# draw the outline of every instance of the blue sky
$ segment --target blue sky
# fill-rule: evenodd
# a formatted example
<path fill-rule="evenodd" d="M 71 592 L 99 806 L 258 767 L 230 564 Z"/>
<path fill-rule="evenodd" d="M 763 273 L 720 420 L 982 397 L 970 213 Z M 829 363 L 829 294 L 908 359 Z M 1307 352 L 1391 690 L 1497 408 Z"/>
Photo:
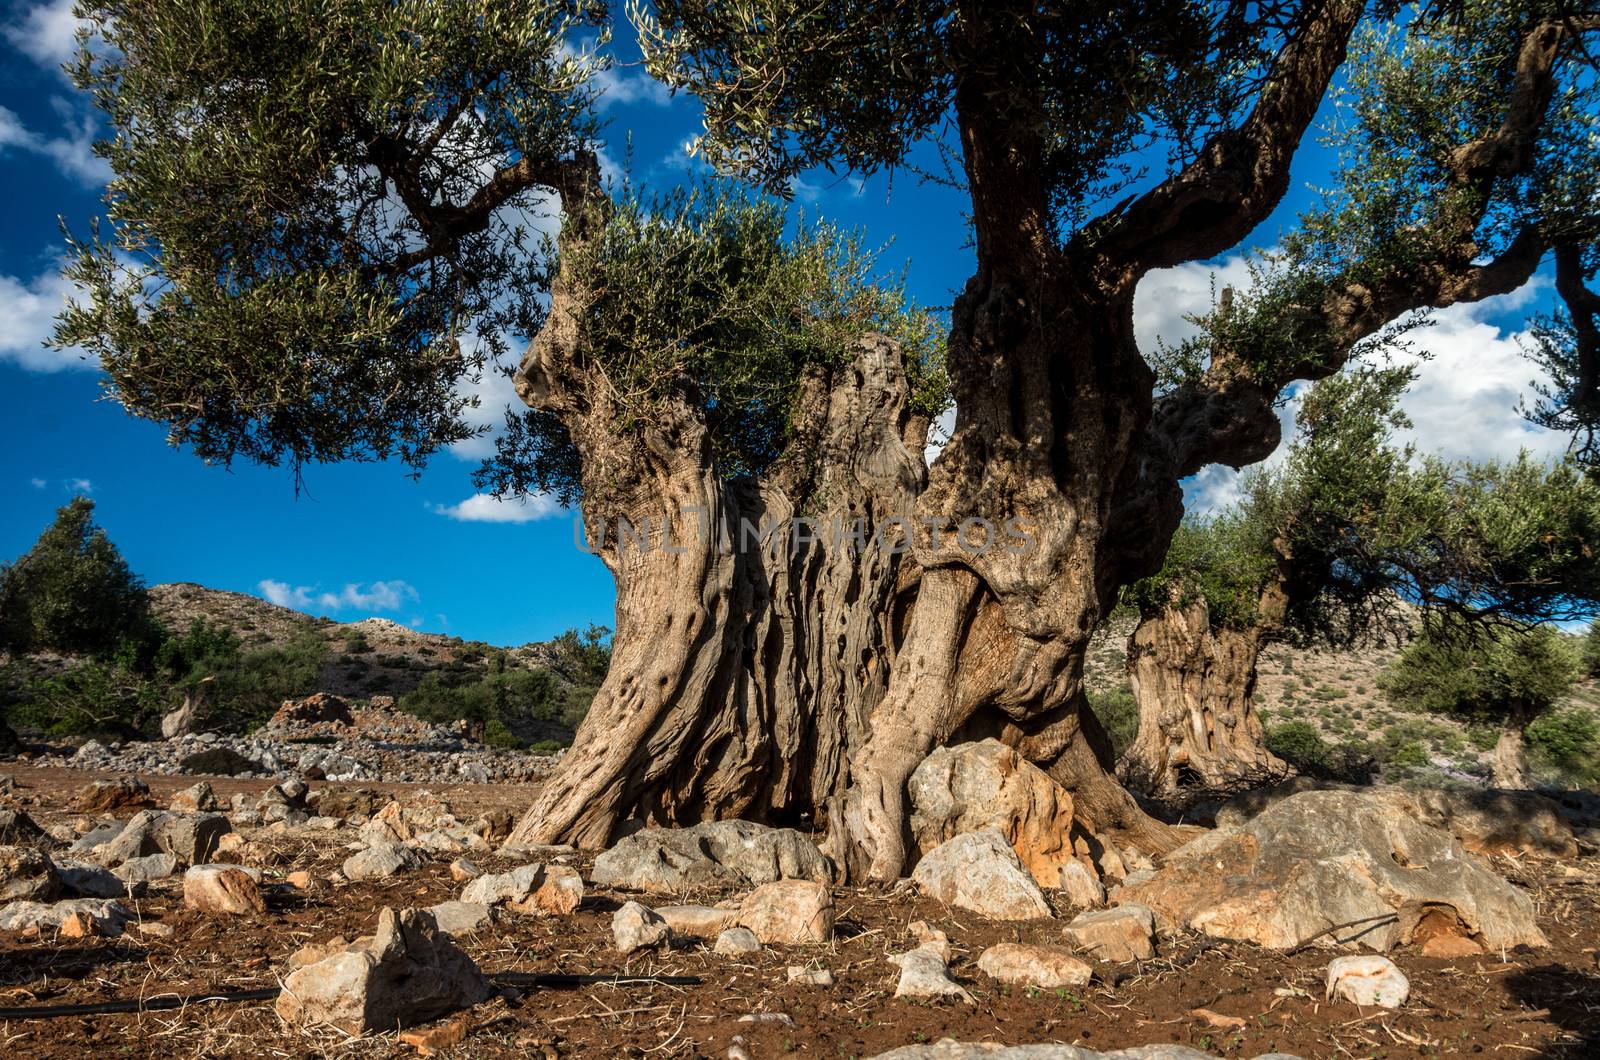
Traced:
<path fill-rule="evenodd" d="M 82 232 L 96 215 L 106 172 L 91 152 L 94 115 L 58 70 L 71 48 L 71 0 L 0 7 L 0 313 L 0 560 L 20 554 L 73 492 L 89 492 L 102 522 L 132 564 L 150 583 L 184 580 L 264 596 L 343 621 L 377 615 L 429 630 L 507 645 L 545 638 L 575 625 L 612 622 L 612 579 L 598 560 L 573 548 L 572 514 L 538 502 L 518 507 L 474 494 L 469 477 L 487 442 L 441 456 L 417 481 L 392 464 L 309 467 L 300 494 L 287 470 L 240 465 L 225 471 L 167 446 L 161 426 L 131 418 L 101 396 L 97 372 L 80 359 L 39 345 L 68 292 L 57 273 L 62 245 L 58 219 Z M 1527 426 L 1515 411 L 1534 371 L 1519 355 L 1516 338 L 1529 310 L 1549 300 L 1548 276 L 1493 304 L 1447 311 L 1416 340 L 1433 355 L 1407 401 L 1420 447 L 1462 459 L 1512 455 L 1522 446 L 1554 455 L 1565 441 Z M 889 243 L 883 261 L 894 272 L 906 265 L 913 293 L 926 304 L 947 305 L 971 270 L 962 194 L 919 183 L 909 174 L 860 182 L 819 174 L 796 186 L 796 207 L 866 231 L 873 243 Z M 684 179 L 694 165 L 682 148 L 699 130 L 699 110 L 690 98 L 673 98 L 634 68 L 608 72 L 609 159 L 630 159 L 633 180 L 658 186 Z M 1212 283 L 1242 283 L 1243 261 L 1234 255 L 1153 275 L 1141 286 L 1137 312 L 1142 343 L 1184 334 L 1183 314 L 1207 307 Z M 1243 247 L 1271 247 L 1309 200 L 1309 187 L 1327 176 L 1329 157 L 1309 143 L 1297 161 L 1293 192 Z M 1193 504 L 1214 507 L 1233 496 L 1235 474 L 1217 467 L 1188 484 Z M 491 377 L 481 385 L 483 423 L 497 423 L 510 396 L 505 382 Z"/>

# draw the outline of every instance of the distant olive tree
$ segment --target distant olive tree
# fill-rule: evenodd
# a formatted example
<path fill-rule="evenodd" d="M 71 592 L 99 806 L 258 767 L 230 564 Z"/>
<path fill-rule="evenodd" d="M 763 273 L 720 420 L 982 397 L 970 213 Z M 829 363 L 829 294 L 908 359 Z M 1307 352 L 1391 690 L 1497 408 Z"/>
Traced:
<path fill-rule="evenodd" d="M 1476 637 L 1444 637 L 1427 629 L 1407 645 L 1381 678 L 1380 686 L 1391 702 L 1414 709 L 1452 716 L 1468 722 L 1493 725 L 1501 732 L 1493 756 L 1493 780 L 1498 787 L 1526 787 L 1529 781 L 1524 736 L 1531 725 L 1548 714 L 1570 691 L 1580 672 L 1579 658 L 1564 636 L 1548 625 L 1502 625 L 1489 628 Z"/>

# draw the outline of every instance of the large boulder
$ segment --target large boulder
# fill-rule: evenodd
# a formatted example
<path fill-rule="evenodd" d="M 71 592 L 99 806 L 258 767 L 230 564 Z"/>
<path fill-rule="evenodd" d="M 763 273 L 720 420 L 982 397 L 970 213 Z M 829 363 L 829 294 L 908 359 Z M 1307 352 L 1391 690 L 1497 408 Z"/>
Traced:
<path fill-rule="evenodd" d="M 8 845 L 0 847 L 0 901 L 26 900 L 33 901 L 48 901 L 55 898 L 61 893 L 63 886 L 55 865 L 47 853 L 33 846 Z"/>
<path fill-rule="evenodd" d="M 912 879 L 925 894 L 946 904 L 971 911 L 995 920 L 1023 920 L 1050 917 L 1051 911 L 1036 881 L 1027 871 L 1001 832 L 993 827 L 953 837 L 927 853 L 913 870 Z"/>
<path fill-rule="evenodd" d="M 428 910 L 384 908 L 380 913 L 377 931 L 371 939 L 296 970 L 287 977 L 275 1006 L 279 1016 L 292 1025 L 328 1024 L 354 1035 L 386 1031 L 428 1021 L 488 999 L 496 992 L 473 961 L 438 926 Z"/>
<path fill-rule="evenodd" d="M 999 982 L 1048 989 L 1085 986 L 1092 980 L 1093 970 L 1089 964 L 1063 948 L 1006 942 L 987 947 L 979 957 L 978 966 L 981 971 Z"/>
<path fill-rule="evenodd" d="M 908 781 L 913 808 L 910 825 L 919 852 L 925 854 L 959 834 L 995 827 L 1012 847 L 1021 862 L 1042 888 L 1062 887 L 1062 867 L 1078 865 L 1072 841 L 1073 801 L 1070 794 L 1039 768 L 996 739 L 989 739 L 939 748 L 921 762 Z"/>
<path fill-rule="evenodd" d="M 73 809 L 86 813 L 101 813 L 150 805 L 150 793 L 147 785 L 137 778 L 125 777 L 111 780 L 94 781 L 77 793 L 71 804 Z"/>
<path fill-rule="evenodd" d="M 1398 811 L 1389 798 L 1346 791 L 1309 791 L 1276 803 L 1237 829 L 1220 829 L 1174 851 L 1152 877 L 1120 888 L 1118 900 L 1148 905 L 1165 925 L 1189 927 L 1217 937 L 1251 941 L 1272 948 L 1290 948 L 1315 938 L 1318 942 L 1386 951 L 1411 941 L 1420 924 L 1446 919 L 1459 925 L 1461 934 L 1488 949 L 1547 943 L 1536 924 L 1532 900 L 1465 851 L 1451 835 Z"/>
<path fill-rule="evenodd" d="M 1579 852 L 1577 837 L 1561 803 L 1535 791 L 1496 789 L 1451 790 L 1437 789 L 1408 790 L 1390 787 L 1363 789 L 1298 776 L 1273 786 L 1242 793 L 1222 805 L 1215 814 L 1218 827 L 1239 827 L 1271 807 L 1295 795 L 1314 790 L 1333 790 L 1357 793 L 1385 804 L 1392 812 L 1405 815 L 1450 833 L 1470 852 L 1490 855 L 1540 853 L 1569 859 Z"/>
<path fill-rule="evenodd" d="M 1064 937 L 1078 948 L 1086 951 L 1099 961 L 1124 962 L 1149 959 L 1154 956 L 1155 916 L 1148 907 L 1131 903 L 1111 909 L 1085 911 L 1076 917 L 1063 928 Z"/>
<path fill-rule="evenodd" d="M 208 915 L 232 916 L 262 914 L 267 910 L 259 888 L 259 871 L 239 866 L 218 864 L 214 865 L 197 865 L 187 870 L 183 882 L 184 903 L 187 908 Z"/>
<path fill-rule="evenodd" d="M 796 831 L 735 820 L 705 822 L 685 829 L 648 828 L 627 837 L 596 858 L 591 878 L 596 885 L 671 894 L 702 888 L 745 888 L 784 879 L 801 879 L 827 883 L 832 881 L 832 866 L 812 842 Z"/>

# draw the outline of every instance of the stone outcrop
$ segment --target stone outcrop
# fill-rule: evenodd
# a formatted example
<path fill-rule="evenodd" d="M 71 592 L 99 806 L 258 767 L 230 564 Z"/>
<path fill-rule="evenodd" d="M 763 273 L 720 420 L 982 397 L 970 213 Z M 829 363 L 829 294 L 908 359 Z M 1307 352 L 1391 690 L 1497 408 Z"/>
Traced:
<path fill-rule="evenodd" d="M 789 878 L 831 883 L 833 867 L 810 840 L 792 829 L 774 828 L 739 820 L 708 821 L 685 829 L 647 828 L 623 839 L 597 857 L 591 877 L 596 885 L 671 894 L 697 889 L 746 888 Z"/>
<path fill-rule="evenodd" d="M 909 780 L 909 792 L 913 806 L 910 824 L 919 852 L 924 855 L 955 836 L 989 827 L 999 831 L 1041 888 L 1060 888 L 1062 867 L 1078 864 L 1072 843 L 1073 797 L 1043 771 L 998 740 L 991 739 L 938 748 L 919 765 Z"/>
<path fill-rule="evenodd" d="M 1220 829 L 1173 852 L 1151 878 L 1121 887 L 1118 899 L 1148 905 L 1163 924 L 1193 928 L 1213 936 L 1251 941 L 1271 948 L 1289 948 L 1309 940 L 1386 951 L 1410 942 L 1424 919 L 1448 909 L 1466 936 L 1488 949 L 1546 944 L 1528 897 L 1467 853 L 1451 835 L 1394 810 L 1392 799 L 1344 791 L 1310 791 L 1282 800 L 1237 829 Z"/>
<path fill-rule="evenodd" d="M 1001 832 L 992 827 L 953 837 L 927 853 L 917 865 L 911 877 L 925 894 L 946 904 L 971 911 L 995 920 L 1024 920 L 1048 917 L 1052 913 L 1036 881 L 1026 870 Z"/>
<path fill-rule="evenodd" d="M 284 981 L 276 1006 L 279 1016 L 292 1025 L 328 1024 L 355 1035 L 392 1030 L 432 1020 L 488 999 L 496 992 L 472 960 L 456 946 L 426 909 L 381 910 L 375 936 L 294 971 Z"/>

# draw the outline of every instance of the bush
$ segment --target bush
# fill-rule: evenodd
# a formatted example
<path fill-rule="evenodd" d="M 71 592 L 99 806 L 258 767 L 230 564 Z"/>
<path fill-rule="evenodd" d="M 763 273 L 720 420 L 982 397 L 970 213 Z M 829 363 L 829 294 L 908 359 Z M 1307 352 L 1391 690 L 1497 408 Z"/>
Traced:
<path fill-rule="evenodd" d="M 500 720 L 489 720 L 485 726 L 484 743 L 493 748 L 511 750 L 519 750 L 525 747 L 525 742 L 517 737 Z"/>
<path fill-rule="evenodd" d="M 180 762 L 180 769 L 183 773 L 220 776 L 235 776 L 247 773 L 259 773 L 264 771 L 264 766 L 228 747 L 215 747 L 189 755 Z"/>
<path fill-rule="evenodd" d="M 1314 772 L 1327 766 L 1330 755 L 1329 746 L 1314 726 L 1307 722 L 1299 720 L 1290 720 L 1268 727 L 1265 731 L 1265 740 L 1268 750 L 1302 772 Z"/>
<path fill-rule="evenodd" d="M 365 654 L 374 651 L 363 631 L 351 629 L 342 634 L 346 653 L 352 655 Z"/>
<path fill-rule="evenodd" d="M 1125 684 L 1100 692 L 1089 692 L 1087 698 L 1091 709 L 1107 735 L 1112 749 L 1113 760 L 1119 760 L 1137 736 L 1139 725 L 1138 707 L 1130 687 Z"/>
<path fill-rule="evenodd" d="M 1426 632 L 1411 641 L 1385 672 L 1380 686 L 1394 704 L 1475 722 L 1524 727 L 1569 693 L 1578 672 L 1578 661 L 1561 636 L 1548 626 L 1496 627 L 1473 636 L 1437 637 Z"/>
<path fill-rule="evenodd" d="M 1583 668 L 1588 675 L 1600 677 L 1600 618 L 1596 618 L 1589 626 L 1583 638 L 1581 649 L 1581 656 Z"/>
<path fill-rule="evenodd" d="M 94 502 L 80 495 L 58 511 L 54 522 L 15 563 L 0 569 L 0 646 L 18 654 L 46 650 L 106 657 L 122 648 L 134 657 L 148 652 L 159 638 L 145 589 L 103 530 L 93 522 Z"/>
<path fill-rule="evenodd" d="M 1594 784 L 1600 777 L 1600 728 L 1592 711 L 1574 707 L 1546 714 L 1531 724 L 1526 731 L 1530 755 L 1535 763 L 1553 769 L 1564 778 L 1583 785 Z"/>

